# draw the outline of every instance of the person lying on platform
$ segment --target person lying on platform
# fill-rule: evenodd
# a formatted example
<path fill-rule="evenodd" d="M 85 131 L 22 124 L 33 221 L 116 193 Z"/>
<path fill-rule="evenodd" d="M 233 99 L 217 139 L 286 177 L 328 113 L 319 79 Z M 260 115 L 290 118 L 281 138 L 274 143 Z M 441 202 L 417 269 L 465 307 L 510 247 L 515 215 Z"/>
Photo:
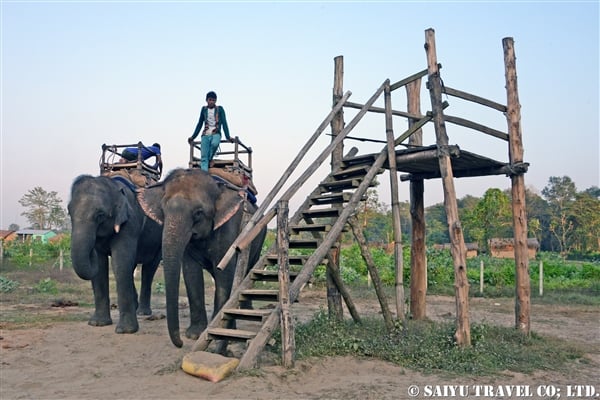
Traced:
<path fill-rule="evenodd" d="M 162 162 L 160 144 L 156 143 L 150 146 L 143 146 L 141 149 L 141 155 L 143 162 L 152 157 L 156 158 L 154 165 L 150 166 L 160 172 L 162 171 Z M 128 147 L 123 150 L 122 155 L 121 162 L 132 162 L 137 161 L 138 157 L 138 147 Z"/>
<path fill-rule="evenodd" d="M 217 96 L 215 92 L 211 91 L 206 94 L 207 105 L 201 108 L 199 120 L 192 136 L 188 139 L 188 143 L 192 143 L 200 132 L 203 125 L 201 141 L 201 160 L 200 165 L 202 170 L 208 171 L 209 165 L 216 153 L 221 141 L 221 127 L 222 127 L 226 137 L 231 142 L 235 141 L 230 135 L 225 113 L 223 107 L 216 105 Z"/>

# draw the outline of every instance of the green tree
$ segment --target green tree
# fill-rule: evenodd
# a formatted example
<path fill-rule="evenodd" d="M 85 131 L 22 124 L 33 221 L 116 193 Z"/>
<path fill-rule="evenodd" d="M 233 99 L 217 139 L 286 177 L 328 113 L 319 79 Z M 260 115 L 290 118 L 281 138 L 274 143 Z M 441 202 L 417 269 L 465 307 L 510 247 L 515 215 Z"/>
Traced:
<path fill-rule="evenodd" d="M 569 210 L 570 218 L 573 222 L 574 227 L 573 230 L 574 233 L 571 239 L 572 247 L 581 252 L 600 251 L 600 199 L 592 196 L 587 190 L 576 194 L 575 199 Z"/>
<path fill-rule="evenodd" d="M 465 211 L 464 223 L 464 228 L 465 232 L 469 232 L 469 236 L 478 241 L 480 249 L 487 249 L 489 239 L 496 237 L 512 237 L 511 231 L 512 223 L 512 212 L 509 197 L 499 189 L 495 188 L 490 188 L 485 193 L 483 197 L 471 211 Z"/>
<path fill-rule="evenodd" d="M 66 212 L 61 206 L 62 200 L 58 197 L 58 193 L 54 191 L 48 192 L 40 187 L 35 187 L 22 197 L 18 202 L 27 210 L 20 214 L 27 218 L 33 228 L 38 229 L 60 229 L 66 224 Z"/>
<path fill-rule="evenodd" d="M 526 196 L 526 209 L 528 221 L 528 236 L 537 238 L 540 245 L 540 250 L 551 250 L 552 237 L 549 230 L 550 216 L 549 204 L 532 188 L 526 188 L 525 194 Z M 510 195 L 510 188 L 507 192 L 507 195 Z"/>
<path fill-rule="evenodd" d="M 573 217 L 571 211 L 577 192 L 575 184 L 570 177 L 566 176 L 560 177 L 553 176 L 549 178 L 548 185 L 542 190 L 542 194 L 548 202 L 551 212 L 549 227 L 549 231 L 552 233 L 558 244 L 560 253 L 564 256 L 568 252 L 570 243 L 572 240 L 572 235 L 575 227 Z"/>
<path fill-rule="evenodd" d="M 450 242 L 448 229 L 446 212 L 443 203 L 439 203 L 425 208 L 425 220 L 427 229 L 426 236 L 426 240 L 427 244 L 441 244 Z"/>

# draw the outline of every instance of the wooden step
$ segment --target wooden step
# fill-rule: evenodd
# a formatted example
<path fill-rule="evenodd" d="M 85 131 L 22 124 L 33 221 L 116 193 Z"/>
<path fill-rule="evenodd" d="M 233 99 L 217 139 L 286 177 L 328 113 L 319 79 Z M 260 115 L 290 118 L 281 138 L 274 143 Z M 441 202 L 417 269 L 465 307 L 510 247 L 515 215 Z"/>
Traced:
<path fill-rule="evenodd" d="M 279 290 L 275 290 L 265 289 L 245 289 L 247 290 L 242 290 L 240 294 L 239 301 L 245 301 L 249 300 L 254 301 L 267 301 L 274 302 L 278 301 Z"/>
<path fill-rule="evenodd" d="M 319 185 L 323 193 L 328 192 L 340 192 L 347 189 L 354 189 L 358 187 L 363 179 L 357 178 L 352 178 L 350 179 L 346 179 L 329 182 L 324 182 Z"/>
<path fill-rule="evenodd" d="M 272 314 L 270 310 L 241 309 L 223 309 L 224 319 L 231 319 L 261 322 L 269 315 Z"/>
<path fill-rule="evenodd" d="M 290 230 L 293 234 L 297 234 L 300 232 L 328 232 L 331 228 L 331 224 L 314 224 L 306 223 L 308 224 L 289 226 Z"/>
<path fill-rule="evenodd" d="M 315 239 L 290 239 L 289 242 L 289 249 L 314 249 L 318 248 L 319 244 L 319 241 Z"/>
<path fill-rule="evenodd" d="M 354 157 L 344 157 L 342 160 L 342 164 L 347 168 L 352 166 L 363 165 L 372 165 L 375 161 L 377 157 L 377 154 L 365 154 L 367 155 L 362 155 Z"/>
<path fill-rule="evenodd" d="M 317 196 L 311 197 L 310 202 L 313 205 L 336 204 L 339 204 L 348 202 L 352 196 L 352 193 L 348 192 L 338 192 L 340 193 L 322 194 Z"/>
<path fill-rule="evenodd" d="M 304 265 L 305 261 L 307 260 L 309 256 L 305 255 L 289 255 L 288 257 L 288 261 L 290 265 Z M 275 254 L 271 255 L 267 255 L 266 261 L 268 262 L 268 265 L 274 265 L 278 264 L 278 256 Z"/>
<path fill-rule="evenodd" d="M 364 177 L 370 169 L 370 165 L 358 165 L 341 170 L 332 174 L 332 175 L 336 180 L 352 178 L 357 177 Z"/>
<path fill-rule="evenodd" d="M 320 218 L 324 218 L 333 217 L 337 218 L 340 214 L 340 210 L 332 208 L 326 208 L 322 209 L 311 209 L 303 211 L 302 213 L 305 219 Z"/>
<path fill-rule="evenodd" d="M 253 276 L 250 278 L 256 281 L 269 282 L 278 282 L 278 271 L 272 270 L 253 270 L 249 273 Z M 293 281 L 299 272 L 289 271 L 290 281 Z M 305 257 L 308 258 L 308 256 Z"/>
<path fill-rule="evenodd" d="M 223 340 L 244 341 L 244 342 L 254 338 L 258 332 L 236 329 L 216 328 L 209 328 L 207 332 L 210 338 L 214 340 Z"/>

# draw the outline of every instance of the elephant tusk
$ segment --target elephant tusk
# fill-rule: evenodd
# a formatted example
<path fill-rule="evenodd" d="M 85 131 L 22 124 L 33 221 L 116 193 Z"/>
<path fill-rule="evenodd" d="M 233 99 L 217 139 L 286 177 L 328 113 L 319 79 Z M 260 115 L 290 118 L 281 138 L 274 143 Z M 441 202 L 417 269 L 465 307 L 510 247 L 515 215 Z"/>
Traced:
<path fill-rule="evenodd" d="M 115 223 L 114 228 L 115 233 L 119 233 L 120 229 L 120 225 L 116 224 Z"/>

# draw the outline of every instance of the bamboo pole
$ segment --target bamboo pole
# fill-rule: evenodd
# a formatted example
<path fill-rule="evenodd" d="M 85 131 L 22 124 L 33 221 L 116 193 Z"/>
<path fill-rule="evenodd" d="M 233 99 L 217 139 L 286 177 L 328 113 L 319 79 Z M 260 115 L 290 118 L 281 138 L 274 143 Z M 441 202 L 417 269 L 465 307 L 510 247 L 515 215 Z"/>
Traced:
<path fill-rule="evenodd" d="M 410 181 L 410 209 L 412 233 L 411 235 L 410 284 L 410 314 L 413 319 L 420 320 L 426 318 L 427 267 L 426 260 L 426 229 L 424 209 L 424 181 L 421 179 Z M 421 114 L 420 105 L 421 101 L 420 98 L 421 78 L 406 85 L 407 97 L 407 110 L 412 114 Z M 414 146 L 422 146 L 423 142 L 422 137 L 422 129 L 420 129 L 409 137 L 409 145 Z M 409 126 L 412 126 L 418 121 L 415 119 L 408 119 Z"/>
<path fill-rule="evenodd" d="M 524 173 L 513 173 L 511 177 L 512 209 L 513 216 L 514 246 L 516 287 L 515 312 L 515 322 L 516 328 L 526 335 L 530 335 L 530 285 L 527 234 L 527 220 Z M 520 105 L 519 101 L 516 71 L 516 61 L 513 38 L 504 38 L 503 42 L 507 99 L 507 119 L 509 135 L 509 157 L 511 166 L 523 162 L 523 145 L 522 141 Z"/>
<path fill-rule="evenodd" d="M 430 93 L 436 137 L 439 153 L 438 158 L 444 193 L 444 201 L 447 217 L 455 275 L 456 323 L 455 341 L 460 346 L 471 346 L 469 315 L 469 285 L 466 272 L 466 250 L 462 228 L 458 215 L 458 210 L 456 200 L 456 194 L 453 179 L 453 173 L 450 158 L 447 153 L 448 139 L 444 122 L 441 81 L 438 67 L 435 43 L 435 33 L 433 29 L 429 29 L 425 31 L 426 42 L 425 46 L 428 62 L 428 85 Z"/>
<path fill-rule="evenodd" d="M 280 318 L 282 346 L 282 363 L 285 368 L 293 368 L 295 363 L 295 337 L 294 322 L 290 310 L 291 305 L 289 287 L 290 282 L 289 265 L 289 239 L 288 216 L 289 209 L 287 200 L 282 200 L 278 202 L 277 221 L 277 230 L 278 262 L 279 268 L 278 272 L 279 288 L 279 301 L 281 309 Z"/>
<path fill-rule="evenodd" d="M 396 301 L 396 311 L 397 319 L 404 322 L 406 317 L 405 306 L 405 298 L 403 276 L 403 264 L 402 241 L 399 200 L 398 191 L 398 174 L 396 165 L 395 142 L 393 127 L 391 97 L 391 91 L 389 82 L 385 85 L 384 96 L 384 103 L 386 111 L 385 118 L 387 148 L 391 194 L 392 216 L 394 243 L 395 277 Z"/>

